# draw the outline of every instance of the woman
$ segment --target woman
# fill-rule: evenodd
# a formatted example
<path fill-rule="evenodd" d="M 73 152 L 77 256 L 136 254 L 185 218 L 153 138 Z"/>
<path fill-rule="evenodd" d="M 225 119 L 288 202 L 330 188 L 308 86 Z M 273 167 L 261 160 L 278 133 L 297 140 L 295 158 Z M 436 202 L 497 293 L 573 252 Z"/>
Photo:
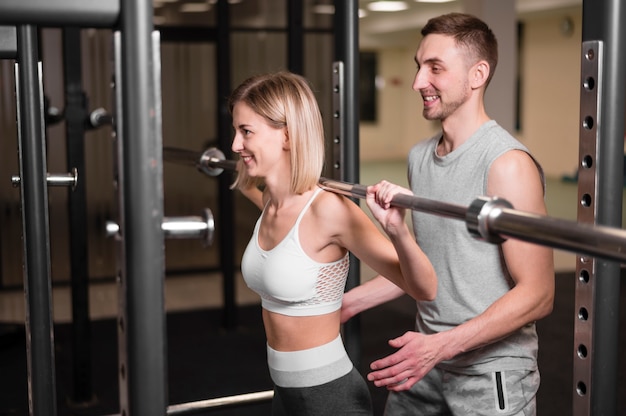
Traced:
<path fill-rule="evenodd" d="M 425 300 L 433 299 L 436 291 L 436 278 L 430 263 L 416 243 L 404 220 L 404 210 L 395 208 L 384 209 L 376 203 L 375 187 L 368 188 L 368 205 L 391 239 L 380 233 L 376 226 L 358 206 L 346 197 L 322 190 L 318 185 L 324 162 L 324 140 L 322 118 L 314 95 L 304 77 L 286 71 L 247 79 L 233 93 L 229 102 L 235 132 L 232 149 L 240 158 L 235 185 L 263 209 L 242 259 L 242 273 L 248 286 L 261 296 L 263 320 L 267 339 L 268 366 L 274 385 L 273 415 L 372 415 L 372 408 L 367 385 L 347 356 L 340 335 L 340 308 L 349 266 L 348 255 L 349 251 L 418 299 Z M 252 190 L 262 183 L 265 189 L 259 199 Z"/>

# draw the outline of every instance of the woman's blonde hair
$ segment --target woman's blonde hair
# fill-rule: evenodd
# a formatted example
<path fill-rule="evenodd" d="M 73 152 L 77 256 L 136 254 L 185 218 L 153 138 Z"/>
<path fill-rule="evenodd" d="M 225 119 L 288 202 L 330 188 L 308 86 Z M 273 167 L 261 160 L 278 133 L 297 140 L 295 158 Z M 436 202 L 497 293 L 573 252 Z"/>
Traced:
<path fill-rule="evenodd" d="M 302 193 L 314 187 L 319 181 L 324 163 L 324 135 L 322 117 L 314 94 L 308 81 L 302 76 L 285 71 L 278 72 L 251 77 L 238 86 L 230 96 L 228 104 L 231 115 L 236 104 L 242 102 L 267 121 L 269 125 L 277 128 L 286 128 L 290 143 L 291 167 L 290 188 L 295 193 Z M 249 177 L 241 165 L 238 165 L 238 173 L 233 187 L 244 188 L 261 184 L 260 179 Z"/>

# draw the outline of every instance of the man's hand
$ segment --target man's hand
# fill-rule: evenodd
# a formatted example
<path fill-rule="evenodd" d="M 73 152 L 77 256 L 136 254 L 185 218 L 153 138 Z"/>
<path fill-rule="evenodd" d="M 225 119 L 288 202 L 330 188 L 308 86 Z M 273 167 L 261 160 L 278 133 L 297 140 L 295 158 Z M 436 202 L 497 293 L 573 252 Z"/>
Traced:
<path fill-rule="evenodd" d="M 396 391 L 409 390 L 414 384 L 420 380 L 438 363 L 443 360 L 442 354 L 442 347 L 437 341 L 437 337 L 432 335 L 425 335 L 418 332 L 409 331 L 400 337 L 389 341 L 389 345 L 399 350 L 394 353 L 373 363 L 369 366 L 373 371 L 366 377 L 378 387 L 385 387 L 389 390 Z"/>

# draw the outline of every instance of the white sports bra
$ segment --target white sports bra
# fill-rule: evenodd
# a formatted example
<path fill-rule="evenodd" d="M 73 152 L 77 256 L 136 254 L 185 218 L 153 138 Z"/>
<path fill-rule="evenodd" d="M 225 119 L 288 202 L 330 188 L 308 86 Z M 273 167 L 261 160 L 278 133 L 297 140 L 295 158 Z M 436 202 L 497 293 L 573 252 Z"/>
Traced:
<path fill-rule="evenodd" d="M 349 268 L 349 254 L 332 263 L 320 263 L 313 260 L 305 253 L 300 244 L 299 227 L 302 217 L 322 189 L 318 188 L 302 210 L 292 228 L 281 242 L 271 250 L 263 250 L 258 244 L 258 233 L 265 209 L 256 223 L 252 237 L 243 255 L 241 267 L 244 279 L 249 288 L 261 295 L 262 307 L 270 311 L 290 316 L 310 316 L 326 314 L 338 310 L 341 304 Z"/>

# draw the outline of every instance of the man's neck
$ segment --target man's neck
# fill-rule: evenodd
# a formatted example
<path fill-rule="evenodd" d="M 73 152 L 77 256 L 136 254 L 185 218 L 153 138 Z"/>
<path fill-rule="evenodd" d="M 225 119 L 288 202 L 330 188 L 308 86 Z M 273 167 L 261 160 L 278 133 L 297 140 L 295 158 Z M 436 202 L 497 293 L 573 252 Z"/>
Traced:
<path fill-rule="evenodd" d="M 468 139 L 486 122 L 490 119 L 483 109 L 471 114 L 456 114 L 443 120 L 441 124 L 443 133 L 442 139 L 438 145 L 437 152 L 439 156 L 444 156 L 459 147 Z"/>

